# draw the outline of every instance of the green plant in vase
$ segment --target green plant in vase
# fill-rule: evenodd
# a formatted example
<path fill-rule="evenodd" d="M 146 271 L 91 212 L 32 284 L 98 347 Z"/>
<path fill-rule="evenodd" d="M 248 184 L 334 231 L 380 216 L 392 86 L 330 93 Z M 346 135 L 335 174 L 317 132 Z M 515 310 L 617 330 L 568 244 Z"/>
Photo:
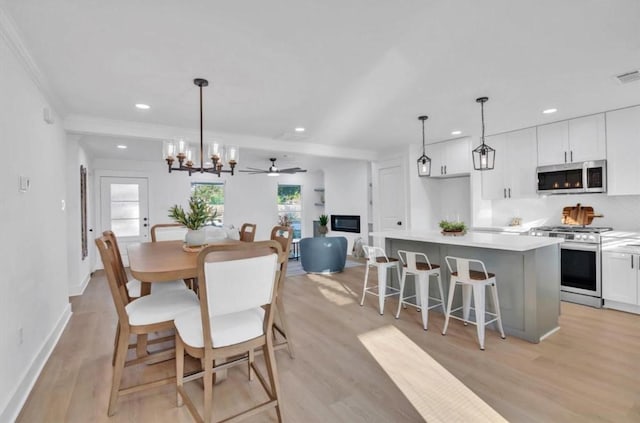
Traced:
<path fill-rule="evenodd" d="M 328 230 L 327 224 L 328 224 L 329 219 L 328 215 L 322 213 L 319 217 L 319 232 L 321 236 L 325 236 L 327 234 Z"/>
<path fill-rule="evenodd" d="M 169 209 L 169 217 L 175 221 L 185 226 L 188 230 L 185 240 L 186 244 L 190 246 L 205 245 L 206 238 L 206 234 L 203 228 L 207 222 L 213 220 L 217 214 L 217 210 L 213 208 L 202 199 L 194 196 L 189 199 L 189 210 L 185 211 L 181 206 L 176 204 Z"/>
<path fill-rule="evenodd" d="M 439 227 L 441 228 L 444 235 L 461 235 L 465 233 L 467 228 L 464 222 L 442 220 L 439 223 Z"/>

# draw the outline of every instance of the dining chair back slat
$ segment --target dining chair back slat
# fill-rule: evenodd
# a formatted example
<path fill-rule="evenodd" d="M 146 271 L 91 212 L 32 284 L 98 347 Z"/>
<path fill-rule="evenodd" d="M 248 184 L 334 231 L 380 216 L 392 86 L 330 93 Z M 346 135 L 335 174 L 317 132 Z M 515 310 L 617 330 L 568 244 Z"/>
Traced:
<path fill-rule="evenodd" d="M 240 232 L 240 241 L 247 242 L 253 242 L 255 238 L 256 229 L 257 225 L 255 224 L 248 223 L 244 223 L 241 227 Z"/>
<path fill-rule="evenodd" d="M 165 223 L 163 224 L 156 224 L 151 227 L 151 238 L 152 242 L 172 240 L 184 240 L 187 232 L 187 228 L 183 225 L 179 223 Z"/>

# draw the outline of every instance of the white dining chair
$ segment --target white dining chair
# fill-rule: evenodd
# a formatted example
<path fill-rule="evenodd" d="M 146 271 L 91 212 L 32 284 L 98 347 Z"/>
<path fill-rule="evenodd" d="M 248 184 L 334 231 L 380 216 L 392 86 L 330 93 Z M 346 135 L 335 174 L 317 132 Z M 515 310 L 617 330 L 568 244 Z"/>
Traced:
<path fill-rule="evenodd" d="M 178 407 L 185 403 L 196 421 L 212 422 L 213 413 L 213 377 L 215 373 L 231 366 L 248 363 L 249 380 L 254 372 L 267 394 L 268 400 L 239 414 L 224 419 L 233 421 L 275 408 L 278 421 L 282 422 L 282 405 L 279 393 L 279 385 L 274 352 L 272 329 L 279 272 L 280 262 L 286 259 L 278 242 L 269 240 L 250 243 L 212 245 L 202 250 L 198 257 L 198 276 L 200 287 L 200 308 L 175 318 L 176 336 L 176 382 Z M 202 415 L 184 387 L 184 383 L 203 378 L 204 399 Z M 203 368 L 199 373 L 184 376 L 184 352 L 201 361 Z M 255 352 L 258 347 L 262 349 L 268 375 L 268 383 L 255 364 Z M 221 359 L 224 364 L 216 364 Z"/>

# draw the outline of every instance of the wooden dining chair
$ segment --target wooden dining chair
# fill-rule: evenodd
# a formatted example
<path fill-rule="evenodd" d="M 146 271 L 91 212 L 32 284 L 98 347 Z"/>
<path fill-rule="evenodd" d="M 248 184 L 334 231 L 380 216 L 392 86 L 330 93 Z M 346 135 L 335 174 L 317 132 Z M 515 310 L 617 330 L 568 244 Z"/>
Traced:
<path fill-rule="evenodd" d="M 95 240 L 104 266 L 108 283 L 118 318 L 118 324 L 112 381 L 108 410 L 108 416 L 115 414 L 118 397 L 171 383 L 175 380 L 175 376 L 123 388 L 121 384 L 125 366 L 147 363 L 153 363 L 171 358 L 175 355 L 175 348 L 170 348 L 154 352 L 145 356 L 127 361 L 127 351 L 132 347 L 129 343 L 130 334 L 141 335 L 147 335 L 154 332 L 174 329 L 173 321 L 176 316 L 191 310 L 199 311 L 199 304 L 197 296 L 191 290 L 170 291 L 160 294 L 147 295 L 134 300 L 130 299 L 126 289 L 126 280 L 124 270 L 116 258 L 115 246 L 110 237 L 104 236 Z"/>
<path fill-rule="evenodd" d="M 109 238 L 112 245 L 119 271 L 122 271 L 122 278 L 127 281 L 126 284 L 126 289 L 129 299 L 137 298 L 141 296 L 142 284 L 139 280 L 133 278 L 129 278 L 124 267 L 116 236 L 113 231 L 108 230 L 103 232 L 103 236 Z M 184 290 L 188 289 L 187 285 L 182 281 L 177 280 L 175 281 L 171 281 L 153 284 L 151 287 L 151 294 L 159 293 L 176 290 Z M 152 232 L 152 240 L 153 238 L 153 230 Z"/>
<path fill-rule="evenodd" d="M 151 227 L 151 238 L 152 242 L 171 240 L 184 240 L 187 230 L 185 226 L 179 223 L 164 223 L 160 224 L 156 224 Z"/>
<path fill-rule="evenodd" d="M 257 224 L 245 223 L 241 226 L 240 233 L 240 241 L 247 242 L 253 242 L 255 238 L 256 228 Z"/>
<path fill-rule="evenodd" d="M 282 337 L 283 341 L 276 344 L 276 350 L 287 348 L 291 358 L 295 358 L 291 337 L 284 307 L 283 294 L 290 251 L 293 238 L 293 228 L 289 226 L 275 226 L 271 232 L 270 239 L 276 241 L 280 244 L 287 259 L 283 261 L 280 270 L 280 280 L 278 286 L 278 290 L 276 298 L 276 314 L 274 328 Z"/>
<path fill-rule="evenodd" d="M 198 254 L 198 278 L 200 282 L 200 309 L 183 314 L 175 319 L 176 335 L 176 386 L 178 407 L 185 404 L 196 421 L 212 422 L 213 379 L 215 372 L 248 362 L 249 380 L 255 374 L 269 397 L 267 401 L 224 420 L 232 422 L 275 407 L 278 421 L 282 422 L 282 407 L 279 394 L 279 385 L 274 352 L 272 328 L 275 310 L 274 306 L 281 263 L 287 260 L 279 243 L 270 240 L 251 243 L 218 244 L 206 247 Z M 204 417 L 200 414 L 183 383 L 203 378 L 204 400 Z M 201 361 L 203 370 L 184 377 L 184 352 Z M 256 348 L 262 349 L 269 379 L 268 383 L 254 363 Z"/>

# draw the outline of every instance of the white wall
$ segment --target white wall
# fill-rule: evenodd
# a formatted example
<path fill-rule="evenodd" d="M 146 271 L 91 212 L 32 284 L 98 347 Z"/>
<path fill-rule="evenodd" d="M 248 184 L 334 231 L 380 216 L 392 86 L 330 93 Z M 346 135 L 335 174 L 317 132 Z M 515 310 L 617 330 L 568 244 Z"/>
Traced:
<path fill-rule="evenodd" d="M 369 171 L 370 163 L 365 161 L 341 160 L 336 159 L 324 169 L 325 191 L 325 214 L 330 215 L 334 214 L 341 215 L 359 215 L 361 219 L 361 230 L 360 234 L 329 231 L 328 236 L 345 236 L 348 241 L 348 253 L 350 255 L 354 239 L 361 237 L 366 244 L 368 235 L 368 211 Z"/>
<path fill-rule="evenodd" d="M 562 209 L 567 206 L 574 206 L 578 203 L 584 206 L 592 206 L 595 212 L 604 214 L 604 218 L 595 218 L 591 226 L 610 226 L 617 230 L 629 230 L 640 231 L 640 196 L 608 196 L 604 194 L 584 194 L 580 195 L 555 195 L 528 199 L 512 200 L 492 200 L 492 226 L 506 226 L 513 217 L 521 217 L 524 225 L 530 226 L 551 225 L 561 225 Z"/>
<path fill-rule="evenodd" d="M 55 124 L 49 125 L 43 121 L 43 108 L 49 106 L 23 66 L 14 55 L 5 39 L 0 35 L 0 140 L 0 146 L 7 156 L 0 167 L 0 231 L 3 235 L 0 245 L 0 267 L 2 271 L 0 284 L 0 421 L 5 422 L 14 420 L 71 313 L 68 299 L 66 214 L 62 209 L 62 201 L 66 199 L 65 136 L 59 117 L 54 113 Z M 20 174 L 30 178 L 30 189 L 23 193 L 18 191 Z"/>
<path fill-rule="evenodd" d="M 67 242 L 68 284 L 70 296 L 81 295 L 90 280 L 90 275 L 94 265 L 95 257 L 94 241 L 97 231 L 87 232 L 89 255 L 83 259 L 81 254 L 82 250 L 81 239 L 80 165 L 87 167 L 87 230 L 94 228 L 94 218 L 93 201 L 94 191 L 92 166 L 86 152 L 78 143 L 79 136 L 69 135 L 67 139 L 67 199 Z"/>

